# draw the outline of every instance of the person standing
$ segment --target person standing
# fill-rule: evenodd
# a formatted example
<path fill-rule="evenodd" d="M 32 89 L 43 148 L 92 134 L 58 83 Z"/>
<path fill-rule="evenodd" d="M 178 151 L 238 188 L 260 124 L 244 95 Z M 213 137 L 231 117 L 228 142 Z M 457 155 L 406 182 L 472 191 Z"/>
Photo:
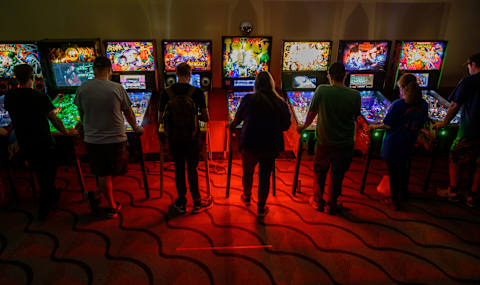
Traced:
<path fill-rule="evenodd" d="M 193 201 L 193 213 L 200 213 L 212 207 L 213 203 L 211 199 L 202 199 L 199 191 L 197 166 L 199 161 L 201 139 L 200 135 L 199 120 L 207 122 L 209 118 L 205 97 L 201 89 L 193 86 L 189 84 L 192 72 L 190 66 L 186 63 L 180 63 L 176 68 L 176 74 L 178 82 L 164 90 L 161 95 L 161 100 L 159 108 L 159 119 L 160 123 L 164 123 L 165 129 L 169 142 L 170 154 L 173 156 L 175 168 L 175 180 L 178 197 L 174 202 L 173 206 L 178 213 L 186 213 L 187 193 L 185 177 L 185 165 L 186 163 L 189 188 Z"/>
<path fill-rule="evenodd" d="M 412 74 L 405 73 L 401 76 L 397 84 L 399 88 L 401 98 L 394 101 L 389 108 L 382 125 L 374 125 L 370 128 L 386 128 L 386 133 L 384 137 L 381 153 L 381 156 L 385 159 L 388 169 L 391 194 L 391 205 L 394 210 L 400 210 L 400 199 L 407 200 L 409 195 L 408 188 L 408 162 L 411 158 L 418 135 L 421 129 L 427 121 L 428 117 L 428 103 L 422 97 L 422 93 L 416 77 Z"/>
<path fill-rule="evenodd" d="M 473 182 L 471 186 L 470 192 L 467 197 L 467 206 L 472 207 L 478 206 L 480 202 L 480 98 L 480 52 L 468 57 L 467 64 L 468 71 L 470 75 L 462 80 L 451 94 L 449 98 L 451 102 L 444 121 L 435 124 L 433 128 L 441 128 L 446 126 L 455 116 L 460 111 L 461 117 L 457 136 L 450 150 L 449 165 L 449 169 L 450 183 L 447 194 L 451 199 L 456 201 L 460 200 L 458 185 L 460 180 L 461 169 L 473 162 L 475 163 L 475 170 L 473 176 Z"/>
<path fill-rule="evenodd" d="M 242 176 L 243 192 L 241 199 L 247 206 L 250 204 L 254 173 L 256 164 L 259 163 L 259 176 L 258 193 L 257 212 L 259 216 L 264 216 L 268 213 L 269 209 L 266 205 L 270 186 L 270 179 L 274 164 L 275 159 L 284 148 L 283 132 L 287 130 L 291 124 L 291 117 L 288 105 L 278 94 L 275 90 L 275 83 L 270 73 L 266 71 L 262 71 L 257 76 L 255 82 L 255 93 L 246 95 L 242 98 L 234 119 L 230 125 L 231 132 L 241 123 L 244 122 L 240 135 L 239 145 L 242 156 L 243 178 Z"/>
<path fill-rule="evenodd" d="M 304 124 L 298 126 L 297 131 L 300 133 L 308 127 L 318 115 L 317 122 L 317 142 L 314 160 L 314 172 L 315 176 L 314 185 L 314 195 L 310 200 L 312 207 L 319 211 L 324 211 L 328 214 L 334 214 L 338 212 L 337 199 L 341 193 L 341 189 L 344 176 L 352 161 L 354 142 L 356 123 L 357 118 L 360 114 L 361 102 L 361 98 L 359 92 L 346 87 L 344 83 L 346 73 L 344 65 L 339 62 L 335 62 L 329 67 L 327 77 L 331 85 L 319 85 L 316 90 L 308 111 Z M 328 190 L 328 199 L 327 203 L 323 198 L 326 176 L 331 167 L 331 183 Z"/>
<path fill-rule="evenodd" d="M 55 187 L 56 170 L 55 151 L 55 142 L 50 131 L 49 120 L 55 128 L 65 135 L 74 135 L 76 131 L 67 131 L 62 122 L 56 115 L 56 109 L 47 95 L 33 89 L 35 76 L 32 66 L 25 64 L 21 64 L 14 67 L 15 76 L 21 87 L 8 92 L 5 98 L 5 109 L 9 112 L 21 151 L 31 166 L 36 175 L 40 189 L 39 200 L 38 219 L 43 220 L 49 215 L 53 208 L 58 202 L 60 193 Z"/>
<path fill-rule="evenodd" d="M 97 176 L 99 191 L 104 194 L 108 204 L 107 216 L 112 218 L 117 217 L 122 204 L 115 202 L 113 195 L 112 177 L 125 174 L 127 169 L 128 161 L 128 156 L 126 148 L 127 138 L 125 128 L 124 117 L 136 133 L 140 135 L 143 133 L 143 127 L 138 125 L 133 111 L 131 107 L 132 103 L 126 91 L 121 84 L 111 81 L 112 65 L 109 59 L 104 56 L 98 56 L 94 62 L 94 78 L 83 83 L 76 92 L 75 103 L 78 107 L 84 132 L 84 139 L 92 173 Z M 100 203 L 100 197 L 96 197 L 96 193 L 88 192 L 88 201 L 92 211 L 96 212 Z"/>

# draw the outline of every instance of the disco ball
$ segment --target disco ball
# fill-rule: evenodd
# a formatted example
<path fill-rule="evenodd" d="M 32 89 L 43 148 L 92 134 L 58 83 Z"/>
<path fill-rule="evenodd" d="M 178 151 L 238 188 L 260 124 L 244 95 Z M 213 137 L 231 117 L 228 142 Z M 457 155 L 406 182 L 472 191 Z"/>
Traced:
<path fill-rule="evenodd" d="M 240 27 L 239 27 L 242 34 L 246 35 L 250 34 L 253 30 L 253 25 L 251 23 L 247 21 L 244 21 L 240 23 Z"/>

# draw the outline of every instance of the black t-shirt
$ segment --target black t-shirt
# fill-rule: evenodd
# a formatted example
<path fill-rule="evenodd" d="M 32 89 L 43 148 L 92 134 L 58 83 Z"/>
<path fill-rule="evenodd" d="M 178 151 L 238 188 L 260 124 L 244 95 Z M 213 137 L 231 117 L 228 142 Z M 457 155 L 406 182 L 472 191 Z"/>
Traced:
<path fill-rule="evenodd" d="M 192 96 L 194 101 L 196 105 L 200 110 L 206 108 L 206 102 L 205 97 L 203 91 L 199 88 L 195 87 L 195 90 Z M 175 94 L 186 94 L 191 86 L 190 84 L 186 83 L 175 83 L 169 88 L 173 88 L 172 89 Z M 167 104 L 169 100 L 169 96 L 164 89 L 161 94 L 160 105 L 159 110 L 160 112 L 164 112 Z"/>
<path fill-rule="evenodd" d="M 51 135 L 48 119 L 48 113 L 56 108 L 55 107 L 47 95 L 30 88 L 18 88 L 8 92 L 5 98 L 5 109 L 8 111 L 15 129 L 17 138 L 20 146 L 24 148 L 33 148 L 50 147 L 54 145 L 54 141 Z"/>

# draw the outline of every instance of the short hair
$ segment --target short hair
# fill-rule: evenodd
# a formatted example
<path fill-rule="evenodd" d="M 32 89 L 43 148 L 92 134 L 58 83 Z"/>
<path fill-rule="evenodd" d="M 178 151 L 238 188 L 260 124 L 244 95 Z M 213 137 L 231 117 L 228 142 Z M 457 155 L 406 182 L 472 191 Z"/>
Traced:
<path fill-rule="evenodd" d="M 29 80 L 34 78 L 34 72 L 33 67 L 28 64 L 19 64 L 14 67 L 14 73 L 16 78 L 19 82 L 20 84 L 24 84 Z"/>
<path fill-rule="evenodd" d="M 480 53 L 477 53 L 472 55 L 468 58 L 467 63 L 469 64 L 473 62 L 478 66 L 480 67 Z"/>
<path fill-rule="evenodd" d="M 182 77 L 191 76 L 191 72 L 192 70 L 189 64 L 188 64 L 184 62 L 179 64 L 176 67 L 176 74 L 178 77 Z"/>
<path fill-rule="evenodd" d="M 334 62 L 328 69 L 328 73 L 333 80 L 338 81 L 343 81 L 345 77 L 346 71 L 344 64 L 340 62 Z"/>
<path fill-rule="evenodd" d="M 112 64 L 110 60 L 110 59 L 105 56 L 99 56 L 95 58 L 93 66 L 94 69 L 99 70 L 111 69 L 112 68 Z"/>

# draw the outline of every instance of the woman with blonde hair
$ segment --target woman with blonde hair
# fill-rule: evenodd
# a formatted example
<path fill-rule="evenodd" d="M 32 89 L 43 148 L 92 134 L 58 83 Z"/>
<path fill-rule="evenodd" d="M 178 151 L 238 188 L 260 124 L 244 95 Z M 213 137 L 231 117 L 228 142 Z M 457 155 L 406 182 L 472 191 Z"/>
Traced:
<path fill-rule="evenodd" d="M 242 180 L 243 188 L 242 200 L 248 207 L 251 197 L 251 191 L 253 183 L 253 176 L 256 164 L 259 163 L 259 177 L 257 211 L 259 216 L 265 216 L 269 208 L 265 206 L 269 192 L 270 180 L 275 158 L 284 148 L 283 132 L 289 128 L 291 123 L 290 116 L 290 112 L 287 103 L 278 94 L 275 90 L 275 83 L 270 73 L 266 71 L 262 71 L 257 76 L 255 82 L 255 93 L 245 95 L 242 99 L 234 119 L 230 126 L 232 130 L 243 121 L 243 126 L 240 134 L 239 145 L 242 156 L 243 176 Z"/>
<path fill-rule="evenodd" d="M 386 130 L 381 151 L 381 155 L 386 161 L 388 167 L 391 196 L 391 205 L 393 209 L 400 210 L 400 198 L 405 200 L 408 199 L 408 168 L 407 164 L 413 152 L 416 141 L 419 133 L 428 118 L 428 105 L 426 101 L 422 99 L 422 92 L 417 82 L 417 78 L 412 74 L 406 73 L 401 76 L 397 83 L 400 93 L 400 99 L 395 100 L 390 107 L 383 122 L 383 126 Z"/>

